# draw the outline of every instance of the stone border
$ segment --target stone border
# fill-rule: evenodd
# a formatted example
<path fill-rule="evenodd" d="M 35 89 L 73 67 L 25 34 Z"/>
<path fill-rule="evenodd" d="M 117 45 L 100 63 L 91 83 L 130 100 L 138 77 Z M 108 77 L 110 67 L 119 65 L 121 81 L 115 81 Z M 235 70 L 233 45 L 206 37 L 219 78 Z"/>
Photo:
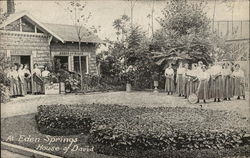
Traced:
<path fill-rule="evenodd" d="M 29 148 L 22 147 L 22 146 L 12 144 L 4 142 L 1 141 L 1 149 L 8 150 L 8 151 L 23 155 L 25 156 L 39 158 L 62 158 L 62 157 L 46 153 L 39 151 L 34 150 Z"/>

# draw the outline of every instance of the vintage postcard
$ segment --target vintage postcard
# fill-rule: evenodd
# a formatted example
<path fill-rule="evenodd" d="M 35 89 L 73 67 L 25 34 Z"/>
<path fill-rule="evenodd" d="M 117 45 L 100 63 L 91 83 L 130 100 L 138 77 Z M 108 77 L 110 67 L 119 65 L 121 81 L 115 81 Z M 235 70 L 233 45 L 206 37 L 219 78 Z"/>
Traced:
<path fill-rule="evenodd" d="M 250 157 L 250 141 L 249 68 L 249 0 L 85 0 L 0 0 L 0 95 L 1 117 L 1 158 L 117 158 L 121 157 L 132 158 L 244 158 Z"/>

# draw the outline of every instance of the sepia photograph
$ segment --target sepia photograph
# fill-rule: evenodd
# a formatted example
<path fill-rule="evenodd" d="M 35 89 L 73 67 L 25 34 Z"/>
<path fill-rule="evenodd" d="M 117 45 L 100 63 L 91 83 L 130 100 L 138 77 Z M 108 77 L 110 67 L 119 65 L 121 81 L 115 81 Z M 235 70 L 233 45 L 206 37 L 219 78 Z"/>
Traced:
<path fill-rule="evenodd" d="M 250 63 L 249 0 L 0 0 L 0 95 L 1 117 L 1 158 L 250 158 L 250 108 L 249 91 L 250 76 L 249 69 Z"/>

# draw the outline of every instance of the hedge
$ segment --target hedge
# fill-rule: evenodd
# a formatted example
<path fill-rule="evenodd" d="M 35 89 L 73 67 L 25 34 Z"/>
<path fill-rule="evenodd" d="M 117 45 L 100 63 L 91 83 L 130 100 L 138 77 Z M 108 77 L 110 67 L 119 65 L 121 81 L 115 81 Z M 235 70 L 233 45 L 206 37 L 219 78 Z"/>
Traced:
<path fill-rule="evenodd" d="M 199 108 L 175 107 L 164 107 L 152 108 L 138 107 L 134 108 L 126 106 L 116 105 L 90 104 L 84 104 L 82 105 L 56 105 L 46 106 L 44 105 L 39 107 L 37 121 L 39 126 L 43 125 L 49 128 L 54 128 L 65 129 L 70 123 L 70 128 L 82 130 L 89 129 L 84 132 L 89 132 L 89 137 L 88 142 L 94 146 L 96 152 L 107 154 L 122 155 L 126 154 L 129 151 L 141 151 L 150 150 L 150 151 L 163 153 L 169 151 L 184 151 L 207 150 L 222 150 L 233 149 L 248 145 L 249 145 L 249 138 L 245 137 L 245 132 L 249 133 L 248 124 L 248 119 L 243 118 L 235 112 L 221 111 L 207 110 Z"/>
<path fill-rule="evenodd" d="M 80 108 L 64 105 L 56 105 L 50 106 L 42 105 L 38 107 L 38 112 L 35 118 L 37 122 L 38 128 L 41 133 L 52 135 L 68 135 L 84 133 L 88 133 L 91 127 L 91 123 L 92 121 L 89 115 L 85 111 L 81 110 L 78 109 Z"/>

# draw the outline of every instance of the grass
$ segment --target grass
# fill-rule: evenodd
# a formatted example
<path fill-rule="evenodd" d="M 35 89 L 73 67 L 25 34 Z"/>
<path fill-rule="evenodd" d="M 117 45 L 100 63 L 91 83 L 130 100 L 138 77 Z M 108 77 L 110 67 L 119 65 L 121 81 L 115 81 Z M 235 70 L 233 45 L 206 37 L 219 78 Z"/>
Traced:
<path fill-rule="evenodd" d="M 87 142 L 88 135 L 81 134 L 77 135 L 65 136 L 54 136 L 49 138 L 57 138 L 59 142 L 54 142 L 50 144 L 46 141 L 48 136 L 49 135 L 42 134 L 37 130 L 37 126 L 35 120 L 35 113 L 31 114 L 17 116 L 4 118 L 1 119 L 1 129 L 2 131 L 1 136 L 1 140 L 7 142 L 24 146 L 33 149 L 37 149 L 38 145 L 42 145 L 52 147 L 60 147 L 60 151 L 39 150 L 52 154 L 69 158 L 76 158 L 80 157 L 85 158 L 108 158 L 113 156 L 109 156 L 93 152 L 75 151 L 70 151 L 64 154 L 63 148 L 68 146 L 71 143 L 64 142 L 60 142 L 60 138 L 66 140 L 67 138 L 73 140 L 77 139 L 77 142 L 73 144 L 79 147 L 85 147 L 90 146 Z M 244 118 L 233 112 L 217 111 L 200 109 L 200 108 L 187 108 L 180 107 L 176 108 L 162 108 L 164 107 L 156 108 L 149 108 L 133 107 L 131 112 L 136 110 L 139 113 L 143 113 L 144 117 L 149 124 L 153 124 L 152 119 L 145 116 L 150 112 L 154 114 L 153 116 L 157 118 L 164 119 L 165 124 L 169 123 L 173 125 L 178 126 L 184 130 L 186 128 L 190 129 L 194 128 L 198 128 L 201 130 L 205 128 L 216 129 L 234 128 L 237 129 L 247 129 L 248 125 L 248 119 Z M 28 138 L 34 138 L 31 142 L 31 139 L 24 141 L 18 140 L 20 136 Z M 102 107 L 104 112 L 108 112 L 107 107 Z M 131 157 L 131 155 L 137 155 L 135 154 L 129 154 L 125 156 Z M 167 113 L 167 118 L 161 112 Z M 12 141 L 9 136 L 14 136 Z M 235 150 L 240 153 L 241 151 L 240 149 L 239 151 Z M 211 151 L 212 155 L 214 151 Z M 242 150 L 245 152 L 246 149 Z M 145 158 L 147 155 L 144 154 Z M 206 152 L 209 153 L 210 151 Z"/>
<path fill-rule="evenodd" d="M 102 154 L 98 154 L 94 152 L 74 151 L 70 151 L 65 154 L 63 150 L 64 147 L 69 147 L 67 146 L 71 143 L 64 142 L 53 142 L 49 145 L 48 141 L 46 140 L 51 140 L 52 137 L 53 138 L 58 138 L 58 141 L 59 141 L 60 138 L 65 138 L 65 142 L 67 137 L 68 138 L 72 140 L 78 140 L 74 145 L 77 145 L 80 151 L 80 147 L 85 147 L 89 146 L 86 141 L 87 141 L 87 135 L 80 134 L 80 135 L 65 136 L 61 137 L 62 136 L 57 136 L 49 137 L 50 139 L 47 139 L 48 135 L 42 134 L 37 130 L 35 119 L 35 114 L 33 113 L 34 114 L 23 115 L 5 118 L 1 118 L 1 140 L 7 142 L 27 147 L 32 149 L 36 149 L 40 145 L 51 147 L 60 147 L 60 151 L 51 151 L 47 148 L 49 150 L 39 150 L 41 151 L 52 154 L 69 158 L 79 158 L 77 157 L 86 158 L 112 158 L 112 156 L 107 156 Z M 29 139 L 29 140 L 24 141 L 24 137 L 27 138 L 34 138 L 33 140 Z M 10 141 L 10 136 L 13 136 L 13 142 L 11 139 Z M 71 149 L 73 149 L 73 144 L 71 147 Z M 75 147 L 74 149 L 76 149 L 76 146 Z"/>

